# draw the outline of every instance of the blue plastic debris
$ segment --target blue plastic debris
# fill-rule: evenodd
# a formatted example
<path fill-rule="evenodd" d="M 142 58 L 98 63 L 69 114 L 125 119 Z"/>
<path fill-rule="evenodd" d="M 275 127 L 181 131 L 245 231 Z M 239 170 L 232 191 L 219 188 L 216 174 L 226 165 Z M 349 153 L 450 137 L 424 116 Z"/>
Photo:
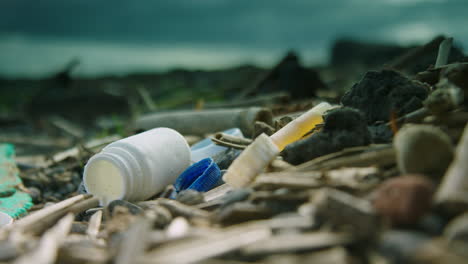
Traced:
<path fill-rule="evenodd" d="M 205 192 L 211 189 L 217 185 L 221 179 L 221 172 L 217 164 L 213 160 L 212 158 L 206 158 L 192 165 L 188 168 L 179 176 L 174 184 L 175 189 L 177 193 L 183 190 L 190 189 L 195 190 L 201 192 Z"/>
<path fill-rule="evenodd" d="M 203 159 L 216 156 L 216 155 L 225 151 L 229 148 L 221 146 L 220 146 L 213 143 L 210 138 L 205 138 L 207 139 L 202 140 L 191 147 L 191 161 L 194 163 L 198 162 Z M 238 128 L 234 128 L 223 131 L 224 134 L 226 134 L 239 137 L 244 137 L 240 129 Z"/>

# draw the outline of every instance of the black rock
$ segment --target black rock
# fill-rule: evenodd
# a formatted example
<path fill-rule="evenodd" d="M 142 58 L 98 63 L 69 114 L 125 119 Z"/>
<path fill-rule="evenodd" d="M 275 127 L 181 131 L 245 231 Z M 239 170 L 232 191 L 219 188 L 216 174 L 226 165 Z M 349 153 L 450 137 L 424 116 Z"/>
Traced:
<path fill-rule="evenodd" d="M 383 144 L 392 142 L 393 136 L 393 132 L 390 128 L 390 127 L 385 124 L 380 124 L 378 125 L 373 125 L 368 127 L 372 139 L 372 143 L 379 144 Z"/>
<path fill-rule="evenodd" d="M 265 78 L 259 82 L 255 91 L 247 94 L 248 96 L 283 91 L 288 92 L 292 98 L 298 99 L 309 98 L 315 96 L 317 90 L 327 88 L 326 84 L 322 81 L 318 72 L 312 69 L 303 66 L 298 55 L 295 52 L 291 51 L 265 76 Z"/>
<path fill-rule="evenodd" d="M 320 156 L 339 151 L 345 148 L 367 145 L 371 143 L 371 137 L 367 127 L 366 119 L 360 111 L 348 107 L 344 107 L 328 111 L 324 117 L 325 123 L 323 129 L 307 138 L 300 140 L 289 145 L 285 148 L 281 154 L 284 160 L 294 165 L 300 164 Z"/>
<path fill-rule="evenodd" d="M 427 96 L 429 91 L 423 84 L 412 81 L 397 72 L 389 70 L 383 70 L 379 72 L 375 71 L 368 71 L 361 81 L 354 85 L 341 99 L 342 105 L 360 109 L 366 116 L 369 124 L 379 121 L 389 121 L 392 110 L 399 116 L 417 110 L 423 106 L 422 102 Z"/>

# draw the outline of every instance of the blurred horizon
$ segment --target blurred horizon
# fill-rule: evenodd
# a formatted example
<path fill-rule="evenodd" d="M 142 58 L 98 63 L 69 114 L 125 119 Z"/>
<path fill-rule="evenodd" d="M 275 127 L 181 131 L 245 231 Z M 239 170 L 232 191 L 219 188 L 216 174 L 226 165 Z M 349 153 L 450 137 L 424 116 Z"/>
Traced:
<path fill-rule="evenodd" d="M 465 25 L 468 6 L 464 0 L 339 0 L 320 2 L 303 0 L 285 1 L 246 1 L 214 0 L 196 1 L 180 0 L 167 2 L 143 0 L 138 1 L 108 0 L 95 1 L 83 0 L 49 0 L 43 1 L 21 0 L 2 0 L 0 4 L 0 76 L 15 78 L 25 77 L 38 78 L 57 72 L 75 57 L 82 62 L 72 74 L 76 76 L 97 76 L 109 74 L 123 74 L 143 72 L 165 71 L 177 68 L 209 70 L 232 67 L 247 64 L 268 67 L 274 64 L 289 50 L 297 51 L 305 65 L 323 64 L 328 62 L 331 45 L 336 39 L 345 38 L 382 43 L 406 45 L 425 43 L 437 35 L 442 34 L 454 37 L 455 43 L 465 50 L 468 46 L 468 32 Z"/>

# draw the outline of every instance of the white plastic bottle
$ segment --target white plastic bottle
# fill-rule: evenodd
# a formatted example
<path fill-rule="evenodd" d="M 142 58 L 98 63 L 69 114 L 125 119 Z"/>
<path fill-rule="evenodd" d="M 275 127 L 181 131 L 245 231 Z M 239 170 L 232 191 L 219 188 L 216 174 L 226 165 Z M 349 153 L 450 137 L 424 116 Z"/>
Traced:
<path fill-rule="evenodd" d="M 183 136 L 173 129 L 165 128 L 156 128 L 112 143 L 105 147 L 101 152 L 96 154 L 89 160 L 84 169 L 83 181 L 87 192 L 93 194 L 101 199 L 101 204 L 105 204 L 116 199 L 122 199 L 132 201 L 137 201 L 146 199 L 156 194 L 161 191 L 168 185 L 174 182 L 179 175 L 190 165 L 190 161 L 191 155 L 189 146 Z"/>

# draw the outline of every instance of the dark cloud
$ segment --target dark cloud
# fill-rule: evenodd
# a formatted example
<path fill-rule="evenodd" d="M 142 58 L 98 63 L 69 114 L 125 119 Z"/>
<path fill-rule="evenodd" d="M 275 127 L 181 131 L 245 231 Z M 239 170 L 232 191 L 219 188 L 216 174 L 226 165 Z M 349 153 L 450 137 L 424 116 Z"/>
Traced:
<path fill-rule="evenodd" d="M 468 5 L 465 0 L 330 0 L 326 1 L 302 0 L 172 0 L 165 1 L 136 0 L 0 0 L 0 60 L 13 62 L 10 66 L 0 65 L 0 72 L 21 72 L 22 67 L 35 68 L 29 72 L 39 73 L 45 66 L 30 63 L 47 59 L 56 66 L 72 56 L 79 55 L 96 66 L 83 71 L 96 73 L 100 67 L 110 69 L 118 63 L 137 65 L 139 61 L 148 67 L 155 67 L 156 62 L 140 60 L 148 54 L 162 54 L 157 65 L 180 66 L 194 65 L 192 58 L 202 59 L 199 63 L 215 67 L 220 64 L 210 62 L 208 58 L 223 61 L 222 52 L 229 53 L 224 65 L 237 62 L 242 58 L 252 58 L 253 62 L 273 62 L 280 52 L 293 48 L 313 59 L 319 57 L 323 59 L 332 41 L 339 37 L 348 36 L 379 41 L 389 41 L 401 43 L 423 42 L 440 33 L 451 35 L 460 42 L 468 45 L 468 32 L 466 28 Z M 174 57 L 183 48 L 185 56 Z M 112 65 L 106 65 L 105 61 L 112 61 Z"/>
<path fill-rule="evenodd" d="M 268 47 L 295 46 L 305 46 L 314 41 L 319 41 L 343 34 L 355 35 L 363 37 L 372 37 L 386 26 L 411 21 L 419 21 L 445 24 L 465 16 L 468 10 L 465 1 L 403 1 L 399 4 L 388 4 L 396 1 L 347 0 L 323 1 L 295 0 L 296 1 L 206 0 L 195 1 L 190 0 L 153 1 L 149 0 L 130 1 L 126 0 L 1 0 L 0 5 L 0 33 L 14 33 L 41 36 L 141 43 L 163 43 L 167 44 L 188 43 L 204 43 L 232 45 L 255 45 Z M 400 4 L 407 2 L 411 4 Z"/>

